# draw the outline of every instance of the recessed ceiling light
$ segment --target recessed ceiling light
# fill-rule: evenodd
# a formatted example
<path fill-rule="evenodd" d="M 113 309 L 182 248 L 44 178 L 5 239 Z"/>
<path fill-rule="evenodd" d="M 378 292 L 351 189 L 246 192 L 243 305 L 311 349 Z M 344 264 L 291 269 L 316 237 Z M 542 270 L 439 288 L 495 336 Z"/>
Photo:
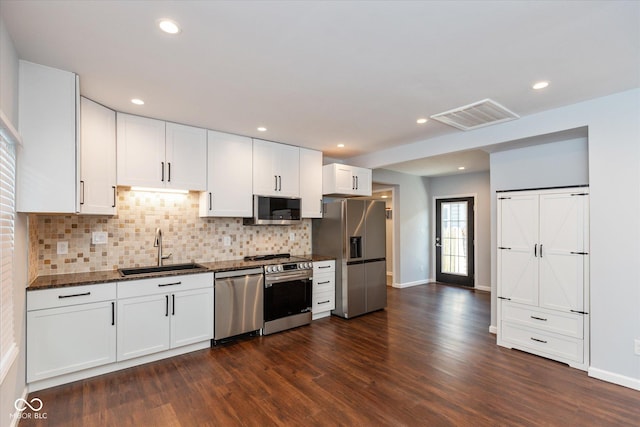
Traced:
<path fill-rule="evenodd" d="M 459 168 L 458 166 L 458 170 L 465 170 L 465 167 L 464 166 L 460 166 Z"/>
<path fill-rule="evenodd" d="M 336 145 L 338 146 L 336 147 L 340 148 L 344 148 L 345 146 L 346 145 L 341 143 Z"/>
<path fill-rule="evenodd" d="M 544 89 L 544 88 L 548 87 L 549 83 L 548 81 L 541 81 L 534 84 L 533 84 L 532 88 L 536 90 Z"/>
<path fill-rule="evenodd" d="M 132 98 L 134 99 L 131 99 L 131 102 L 136 105 L 144 105 L 144 101 L 140 99 L 136 98 Z"/>
<path fill-rule="evenodd" d="M 416 123 L 421 124 L 423 124 L 427 122 L 429 120 L 425 118 L 420 118 L 416 120 Z"/>
<path fill-rule="evenodd" d="M 167 19 L 163 19 L 158 22 L 158 24 L 159 28 L 164 32 L 170 34 L 177 34 L 181 32 L 181 30 L 177 24 L 177 23 L 171 20 Z"/>
<path fill-rule="evenodd" d="M 261 132 L 263 132 L 267 131 L 267 128 L 265 127 L 258 127 L 257 130 Z"/>

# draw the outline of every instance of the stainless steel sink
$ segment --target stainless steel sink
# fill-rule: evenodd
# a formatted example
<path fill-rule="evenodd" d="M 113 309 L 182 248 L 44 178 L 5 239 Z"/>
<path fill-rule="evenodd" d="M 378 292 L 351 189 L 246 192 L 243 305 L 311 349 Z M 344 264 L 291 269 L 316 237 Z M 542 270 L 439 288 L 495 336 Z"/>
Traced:
<path fill-rule="evenodd" d="M 188 263 L 184 264 L 179 264 L 159 266 L 150 266 L 130 268 L 118 269 L 119 273 L 123 276 L 142 275 L 157 273 L 168 273 L 189 270 L 194 270 L 194 272 L 207 270 L 205 269 L 207 268 L 195 263 Z"/>

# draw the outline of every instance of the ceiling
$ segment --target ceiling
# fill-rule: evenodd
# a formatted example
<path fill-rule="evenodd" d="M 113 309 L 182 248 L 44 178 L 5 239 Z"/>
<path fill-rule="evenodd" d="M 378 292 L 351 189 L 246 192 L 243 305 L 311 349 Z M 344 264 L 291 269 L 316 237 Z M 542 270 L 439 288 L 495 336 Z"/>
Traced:
<path fill-rule="evenodd" d="M 432 120 L 420 125 L 415 120 L 488 98 L 523 116 L 640 86 L 640 1 L 158 1 L 28 1 L 0 0 L 0 12 L 20 58 L 79 73 L 82 94 L 119 111 L 322 150 L 327 157 L 340 159 L 462 131 Z M 449 156 L 395 166 L 397 170 L 423 175 L 434 174 L 446 161 L 457 168 L 465 158 L 488 164 L 486 152 L 471 153 L 462 158 Z M 180 34 L 171 36 L 156 28 L 159 18 L 171 18 L 183 28 Z M 549 80 L 549 88 L 535 92 L 530 86 L 538 80 Z M 129 103 L 134 96 L 145 100 L 143 107 Z M 259 133 L 259 125 L 268 129 Z"/>

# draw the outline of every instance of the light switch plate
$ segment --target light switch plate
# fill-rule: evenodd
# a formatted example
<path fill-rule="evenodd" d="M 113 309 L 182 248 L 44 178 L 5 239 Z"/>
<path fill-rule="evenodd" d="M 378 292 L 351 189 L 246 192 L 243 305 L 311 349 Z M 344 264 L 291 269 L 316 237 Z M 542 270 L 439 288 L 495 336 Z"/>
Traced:
<path fill-rule="evenodd" d="M 60 255 L 64 255 L 68 253 L 68 242 L 66 241 L 61 241 L 57 242 L 57 254 Z"/>
<path fill-rule="evenodd" d="M 230 246 L 231 244 L 231 240 L 230 236 L 224 236 L 223 238 L 223 242 L 224 246 Z"/>
<path fill-rule="evenodd" d="M 291 241 L 295 241 L 295 233 L 291 232 L 289 234 L 289 240 Z"/>
<path fill-rule="evenodd" d="M 92 244 L 96 245 L 103 244 L 107 244 L 108 236 L 107 232 L 92 232 Z"/>

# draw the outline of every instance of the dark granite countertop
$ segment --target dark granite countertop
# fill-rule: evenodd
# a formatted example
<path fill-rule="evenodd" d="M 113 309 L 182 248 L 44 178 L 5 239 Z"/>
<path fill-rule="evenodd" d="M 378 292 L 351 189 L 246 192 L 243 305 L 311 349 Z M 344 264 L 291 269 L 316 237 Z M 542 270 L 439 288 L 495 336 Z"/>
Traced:
<path fill-rule="evenodd" d="M 58 288 L 105 283 L 111 282 L 137 280 L 155 277 L 164 277 L 198 273 L 215 272 L 219 272 L 260 267 L 270 264 L 278 263 L 278 260 L 250 261 L 236 260 L 205 262 L 197 263 L 207 269 L 182 270 L 158 273 L 140 274 L 124 277 L 116 270 L 103 271 L 39 276 L 31 282 L 27 288 L 28 291 Z M 299 257 L 310 259 L 315 262 L 330 260 L 336 259 L 332 257 L 314 254 L 310 255 L 299 255 Z"/>

